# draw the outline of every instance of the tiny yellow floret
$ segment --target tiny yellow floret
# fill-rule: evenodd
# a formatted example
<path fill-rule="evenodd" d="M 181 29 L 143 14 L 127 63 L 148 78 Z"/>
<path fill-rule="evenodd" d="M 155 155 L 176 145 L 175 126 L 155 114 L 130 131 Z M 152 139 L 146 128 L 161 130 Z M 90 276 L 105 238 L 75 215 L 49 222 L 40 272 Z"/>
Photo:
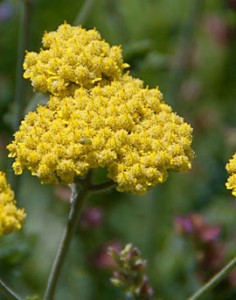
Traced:
<path fill-rule="evenodd" d="M 0 236 L 6 234 L 10 233 L 14 231 L 20 230 L 25 219 L 25 214 L 24 209 L 18 209 L 16 206 L 16 202 L 14 198 L 14 194 L 6 180 L 6 177 L 4 173 L 0 171 Z"/>

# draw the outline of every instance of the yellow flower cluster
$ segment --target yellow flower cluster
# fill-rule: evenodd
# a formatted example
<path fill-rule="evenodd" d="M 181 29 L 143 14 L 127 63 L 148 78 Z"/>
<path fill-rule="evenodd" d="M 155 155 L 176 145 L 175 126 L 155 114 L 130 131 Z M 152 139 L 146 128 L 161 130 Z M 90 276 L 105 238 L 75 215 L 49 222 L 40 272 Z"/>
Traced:
<path fill-rule="evenodd" d="M 21 174 L 24 169 L 30 170 L 32 174 L 38 176 L 42 183 L 56 184 L 62 182 L 69 184 L 74 182 L 76 176 L 83 176 L 91 169 L 106 167 L 108 171 L 108 177 L 117 183 L 117 190 L 143 194 L 151 187 L 166 180 L 169 170 L 184 171 L 190 168 L 193 155 L 191 148 L 192 135 L 192 128 L 172 111 L 170 107 L 163 102 L 161 93 L 158 88 L 152 89 L 143 86 L 143 82 L 130 76 L 128 73 L 122 74 L 123 64 L 119 47 L 110 47 L 104 42 L 100 40 L 100 36 L 95 30 L 86 31 L 80 27 L 74 27 L 64 24 L 55 32 L 47 33 L 44 38 L 44 46 L 50 47 L 48 51 L 43 49 L 39 54 L 27 53 L 25 65 L 27 77 L 30 77 L 36 90 L 52 93 L 46 106 L 38 106 L 37 111 L 29 113 L 21 124 L 19 131 L 15 135 L 15 139 L 8 147 L 11 157 L 16 157 L 13 167 L 16 174 Z M 61 69 L 70 67 L 70 77 L 63 75 Z M 51 59 L 42 59 L 44 51 L 50 55 Z M 80 67 L 84 67 L 85 72 L 78 71 Z M 69 59 L 70 55 L 74 55 L 71 64 Z M 43 76 L 42 80 L 35 80 L 38 76 Z M 52 78 L 57 78 L 58 86 Z M 50 77 L 51 72 L 57 77 Z M 34 62 L 30 57 L 36 57 Z M 73 93 L 71 88 L 73 84 Z"/>
<path fill-rule="evenodd" d="M 2 172 L 0 172 L 0 236 L 4 234 L 7 234 L 17 230 L 21 229 L 23 223 L 25 219 L 25 213 L 23 209 L 17 209 L 14 197 L 14 194 L 6 180 L 6 175 Z"/>
<path fill-rule="evenodd" d="M 227 181 L 226 186 L 227 189 L 231 189 L 232 191 L 233 196 L 236 196 L 236 153 L 235 153 L 232 158 L 226 166 L 226 168 L 230 176 Z"/>
<path fill-rule="evenodd" d="M 86 30 L 80 27 L 73 27 L 68 24 L 62 24 L 56 32 L 45 33 L 43 39 L 43 48 L 39 53 L 31 52 L 27 52 L 24 64 L 24 77 L 31 80 L 32 84 L 36 91 L 44 93 L 48 92 L 55 95 L 65 96 L 72 95 L 78 87 L 91 88 L 99 83 L 100 85 L 109 84 L 112 80 L 121 78 L 123 69 L 129 65 L 123 63 L 121 47 L 117 46 L 110 47 L 109 44 L 102 40 L 100 34 L 95 30 Z"/>

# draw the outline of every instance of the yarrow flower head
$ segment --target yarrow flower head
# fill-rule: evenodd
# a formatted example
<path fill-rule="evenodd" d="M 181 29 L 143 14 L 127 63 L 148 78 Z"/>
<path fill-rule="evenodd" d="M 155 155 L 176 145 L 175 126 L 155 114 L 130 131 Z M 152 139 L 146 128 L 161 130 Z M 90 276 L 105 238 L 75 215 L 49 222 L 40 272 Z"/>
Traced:
<path fill-rule="evenodd" d="M 236 153 L 235 153 L 226 166 L 226 169 L 230 175 L 226 183 L 226 188 L 232 190 L 232 195 L 235 196 L 236 196 Z"/>
<path fill-rule="evenodd" d="M 102 39 L 100 35 L 95 29 L 91 30 L 86 30 L 80 27 L 73 27 L 68 24 L 63 24 L 54 32 L 45 33 L 43 39 L 43 48 L 39 53 L 33 52 L 27 52 L 24 65 L 24 77 L 30 79 L 35 90 L 44 93 L 48 93 L 60 95 L 73 95 L 74 91 L 79 87 L 92 88 L 98 84 L 103 85 L 120 78 L 123 70 L 128 65 L 123 63 L 121 47 L 117 46 L 112 47 Z"/>
<path fill-rule="evenodd" d="M 23 223 L 25 219 L 25 213 L 23 209 L 18 209 L 16 206 L 16 202 L 14 198 L 14 194 L 6 180 L 6 177 L 4 173 L 0 171 L 0 236 L 4 234 L 7 234 L 17 230 L 21 229 Z"/>
<path fill-rule="evenodd" d="M 168 105 L 164 103 L 161 93 L 158 88 L 152 89 L 145 87 L 142 81 L 131 77 L 128 73 L 122 74 L 123 61 L 120 55 L 114 71 L 120 70 L 109 77 L 96 75 L 99 80 L 93 83 L 89 80 L 84 83 L 76 83 L 73 88 L 73 92 L 66 92 L 72 84 L 64 81 L 60 89 L 53 90 L 49 86 L 46 90 L 52 92 L 47 105 L 38 107 L 36 112 L 29 113 L 21 124 L 19 131 L 15 135 L 15 139 L 8 147 L 11 157 L 16 157 L 13 167 L 16 174 L 21 174 L 24 169 L 30 170 L 32 174 L 38 176 L 42 183 L 56 184 L 62 182 L 69 184 L 74 182 L 76 176 L 83 176 L 91 169 L 106 167 L 108 171 L 108 177 L 117 183 L 117 190 L 143 194 L 151 187 L 166 180 L 169 170 L 178 171 L 185 171 L 190 168 L 193 155 L 191 148 L 192 129 L 183 119 L 174 113 Z M 50 38 L 51 48 L 69 48 L 68 44 L 72 34 L 75 47 L 79 43 L 74 41 L 84 39 L 79 36 L 87 36 L 90 31 L 86 31 L 80 27 L 76 28 L 67 25 L 62 25 L 57 32 L 48 35 L 54 37 L 58 36 L 64 26 L 67 33 L 58 45 L 57 38 Z M 94 66 L 91 61 L 90 72 L 103 70 L 107 60 L 107 55 L 102 55 Z M 37 62 L 40 74 L 45 73 L 48 67 L 43 65 L 39 54 Z M 55 68 L 56 76 L 61 76 L 60 68 L 67 65 L 63 59 L 60 64 L 56 64 Z M 78 46 L 80 51 L 88 53 L 90 48 L 85 50 L 87 43 Z M 25 63 L 26 73 L 30 74 L 31 66 Z M 36 68 L 31 79 L 34 83 L 34 77 L 38 74 Z M 91 50 L 91 60 L 97 57 Z M 73 71 L 76 76 L 80 76 L 75 67 Z M 26 57 L 27 63 L 30 53 Z"/>

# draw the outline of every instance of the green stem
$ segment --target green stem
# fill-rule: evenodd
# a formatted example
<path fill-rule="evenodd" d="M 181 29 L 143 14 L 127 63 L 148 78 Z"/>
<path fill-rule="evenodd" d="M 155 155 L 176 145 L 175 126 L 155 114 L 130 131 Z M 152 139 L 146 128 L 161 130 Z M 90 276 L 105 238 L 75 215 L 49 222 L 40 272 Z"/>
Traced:
<path fill-rule="evenodd" d="M 112 28 L 115 33 L 115 34 L 119 34 L 119 39 L 122 45 L 130 41 L 131 39 L 128 28 L 129 28 L 125 21 L 124 16 L 121 12 L 120 7 L 120 1 L 116 0 L 106 0 L 105 3 L 105 8 L 107 16 L 108 19 Z"/>
<path fill-rule="evenodd" d="M 15 91 L 15 98 L 14 100 L 16 108 L 16 116 L 14 124 L 14 130 L 16 131 L 24 114 L 24 110 L 26 94 L 26 83 L 23 77 L 23 68 L 22 68 L 25 52 L 28 47 L 30 34 L 29 34 L 31 26 L 31 20 L 32 0 L 22 0 L 21 17 L 19 29 L 18 43 L 17 64 L 16 86 Z"/>
<path fill-rule="evenodd" d="M 117 185 L 114 181 L 110 180 L 112 181 L 108 181 L 100 184 L 96 184 L 90 185 L 90 189 L 89 187 L 90 193 L 96 193 L 105 192 L 110 190 L 116 186 Z"/>
<path fill-rule="evenodd" d="M 14 293 L 0 278 L 0 293 L 1 293 L 10 300 L 21 300 L 21 298 Z"/>
<path fill-rule="evenodd" d="M 76 17 L 74 23 L 74 25 L 83 25 L 88 17 L 88 16 L 94 5 L 96 1 L 97 0 L 85 0 L 83 6 Z"/>
<path fill-rule="evenodd" d="M 31 20 L 32 0 L 23 0 L 19 2 L 20 8 L 20 20 L 18 40 L 17 61 L 16 77 L 15 94 L 14 98 L 15 110 L 15 114 L 14 123 L 12 124 L 14 131 L 17 131 L 20 123 L 24 115 L 25 104 L 26 92 L 26 83 L 23 77 L 23 69 L 22 67 L 26 48 L 28 48 L 30 35 L 29 34 L 31 26 Z M 15 194 L 16 200 L 18 198 L 20 183 L 21 178 L 18 176 L 14 176 L 13 173 L 9 173 L 10 181 Z"/>
<path fill-rule="evenodd" d="M 76 183 L 71 185 L 70 185 L 72 193 L 71 194 L 71 200 L 70 198 L 71 207 L 68 220 L 67 225 L 61 240 L 49 277 L 46 290 L 44 297 L 44 300 L 53 300 L 56 288 L 61 271 L 71 242 L 73 237 L 74 232 L 76 228 L 79 217 L 85 201 L 89 195 L 93 193 L 97 193 L 109 190 L 115 186 L 115 182 L 111 181 L 96 185 L 91 184 L 92 178 L 92 171 L 90 171 L 85 178 L 77 178 Z"/>
<path fill-rule="evenodd" d="M 236 257 L 233 259 L 219 272 L 202 287 L 194 294 L 189 298 L 187 299 L 190 300 L 195 300 L 199 299 L 211 290 L 225 278 L 236 266 Z"/>
<path fill-rule="evenodd" d="M 180 35 L 180 39 L 179 44 L 177 51 L 177 55 L 176 60 L 171 71 L 170 78 L 170 85 L 168 91 L 167 98 L 168 102 L 173 104 L 173 99 L 177 100 L 179 93 L 179 89 L 186 71 L 187 66 L 186 65 L 186 60 L 192 50 L 193 44 L 193 39 L 196 27 L 199 25 L 199 17 L 203 9 L 204 0 L 192 0 L 189 9 L 189 13 L 185 22 L 184 23 L 182 31 Z"/>
<path fill-rule="evenodd" d="M 75 230 L 77 225 L 78 219 L 85 201 L 89 194 L 90 176 L 89 176 L 84 179 L 84 184 L 80 186 L 80 191 L 77 185 L 72 185 L 71 204 L 71 208 L 66 228 L 56 255 L 51 271 L 48 281 L 46 290 L 44 300 L 50 300 L 54 299 L 55 290 L 63 264 L 65 260 Z"/>

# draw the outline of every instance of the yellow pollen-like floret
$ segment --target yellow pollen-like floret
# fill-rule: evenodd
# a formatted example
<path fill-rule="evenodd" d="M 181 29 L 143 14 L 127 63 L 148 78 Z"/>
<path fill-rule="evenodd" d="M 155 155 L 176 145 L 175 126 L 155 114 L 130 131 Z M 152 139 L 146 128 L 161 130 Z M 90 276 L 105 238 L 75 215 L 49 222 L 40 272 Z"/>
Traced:
<path fill-rule="evenodd" d="M 14 198 L 14 194 L 6 180 L 6 177 L 4 173 L 0 171 L 0 236 L 4 234 L 7 234 L 17 230 L 21 229 L 23 223 L 25 219 L 25 213 L 23 209 L 18 209 L 16 206 L 16 202 Z"/>

